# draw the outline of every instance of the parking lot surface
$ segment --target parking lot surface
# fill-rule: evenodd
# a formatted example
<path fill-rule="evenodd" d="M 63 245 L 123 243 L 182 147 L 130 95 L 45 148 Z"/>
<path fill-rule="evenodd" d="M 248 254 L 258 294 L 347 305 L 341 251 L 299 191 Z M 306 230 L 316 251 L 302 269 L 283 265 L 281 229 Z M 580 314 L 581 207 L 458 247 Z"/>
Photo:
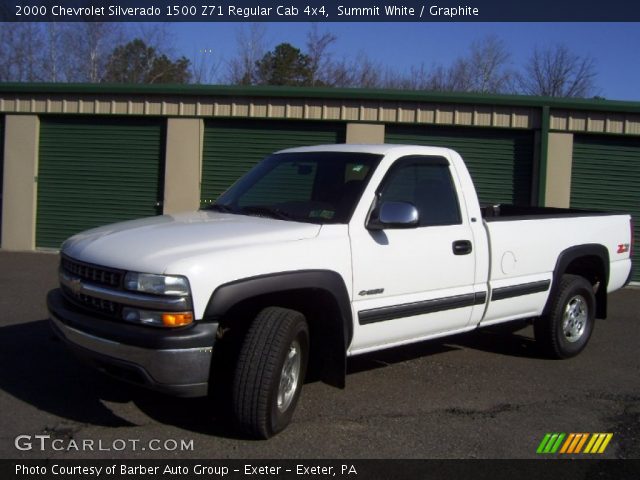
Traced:
<path fill-rule="evenodd" d="M 346 390 L 338 390 L 318 382 L 306 384 L 292 423 L 284 432 L 267 441 L 250 441 L 237 436 L 223 421 L 224 414 L 206 399 L 177 399 L 139 390 L 109 379 L 81 364 L 50 334 L 44 295 L 57 284 L 57 254 L 0 252 L 0 348 L 2 363 L 0 370 L 0 457 L 5 458 L 509 458 L 533 458 L 544 435 L 549 432 L 612 432 L 614 438 L 600 458 L 640 458 L 640 289 L 628 288 L 610 296 L 608 320 L 599 320 L 588 348 L 576 358 L 560 361 L 541 358 L 535 347 L 530 326 L 514 332 L 512 328 L 492 329 L 380 352 L 350 359 Z"/>

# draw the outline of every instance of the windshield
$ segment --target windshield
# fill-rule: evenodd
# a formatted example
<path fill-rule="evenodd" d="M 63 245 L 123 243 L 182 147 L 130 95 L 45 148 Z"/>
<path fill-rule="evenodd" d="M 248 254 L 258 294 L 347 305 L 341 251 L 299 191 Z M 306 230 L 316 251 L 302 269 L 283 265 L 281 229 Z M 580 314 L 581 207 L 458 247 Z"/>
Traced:
<path fill-rule="evenodd" d="M 230 213 L 271 217 L 284 220 L 290 220 L 314 223 L 348 223 L 372 172 L 382 157 L 374 154 L 338 152 L 277 153 L 268 157 L 256 166 L 219 197 L 216 202 L 206 208 Z"/>

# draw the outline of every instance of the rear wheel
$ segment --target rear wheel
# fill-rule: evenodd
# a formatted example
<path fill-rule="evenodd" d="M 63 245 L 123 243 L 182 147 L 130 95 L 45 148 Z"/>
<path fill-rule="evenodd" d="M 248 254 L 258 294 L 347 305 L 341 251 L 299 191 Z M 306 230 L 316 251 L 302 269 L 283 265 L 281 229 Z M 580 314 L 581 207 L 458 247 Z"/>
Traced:
<path fill-rule="evenodd" d="M 261 311 L 248 329 L 239 353 L 232 390 L 233 399 L 232 404 L 235 418 L 240 428 L 252 437 L 267 438 L 281 431 L 289 424 L 297 403 L 305 376 L 309 349 L 309 332 L 305 317 L 300 313 L 286 308 L 270 307 Z"/>
<path fill-rule="evenodd" d="M 570 358 L 581 352 L 586 346 L 593 331 L 595 320 L 595 297 L 592 285 L 583 277 L 568 274 L 562 276 L 548 315 L 538 318 L 534 324 L 534 331 L 536 340 L 547 355 L 553 358 Z"/>

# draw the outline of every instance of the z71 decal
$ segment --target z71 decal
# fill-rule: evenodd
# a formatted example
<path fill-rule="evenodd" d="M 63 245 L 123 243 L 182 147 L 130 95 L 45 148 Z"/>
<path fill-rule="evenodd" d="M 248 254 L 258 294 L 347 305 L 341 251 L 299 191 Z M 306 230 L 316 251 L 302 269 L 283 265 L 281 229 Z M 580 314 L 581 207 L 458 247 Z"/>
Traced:
<path fill-rule="evenodd" d="M 626 243 L 624 244 L 619 244 L 617 249 L 617 253 L 620 254 L 622 254 L 628 252 L 630 247 L 630 244 Z"/>

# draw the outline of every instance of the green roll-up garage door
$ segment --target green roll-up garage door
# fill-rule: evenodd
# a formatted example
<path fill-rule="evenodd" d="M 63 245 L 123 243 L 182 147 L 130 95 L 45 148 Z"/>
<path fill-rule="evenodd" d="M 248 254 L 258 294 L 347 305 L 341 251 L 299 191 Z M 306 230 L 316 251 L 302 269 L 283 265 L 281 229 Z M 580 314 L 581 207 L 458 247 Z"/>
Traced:
<path fill-rule="evenodd" d="M 256 121 L 223 120 L 225 121 L 209 121 L 205 125 L 201 195 L 203 204 L 212 202 L 242 175 L 267 155 L 281 149 L 299 146 L 342 143 L 345 137 L 345 124 L 312 122 Z"/>
<path fill-rule="evenodd" d="M 630 213 L 633 215 L 636 244 L 634 250 L 634 274 L 633 281 L 640 281 L 640 254 L 638 246 L 640 235 L 640 138 L 609 137 L 599 136 L 574 136 L 571 194 L 571 206 L 577 208 L 595 209 Z"/>
<path fill-rule="evenodd" d="M 395 143 L 449 147 L 455 150 L 463 157 L 472 176 L 481 202 L 527 205 L 531 204 L 531 192 L 534 137 L 532 131 L 479 129 L 438 127 L 413 127 L 398 125 L 387 125 L 385 139 L 386 143 Z"/>
<path fill-rule="evenodd" d="M 36 246 L 58 248 L 66 238 L 80 231 L 100 225 L 161 213 L 159 203 L 162 196 L 164 137 L 163 121 L 155 119 L 105 118 L 46 118 L 41 119 L 36 238 Z"/>

